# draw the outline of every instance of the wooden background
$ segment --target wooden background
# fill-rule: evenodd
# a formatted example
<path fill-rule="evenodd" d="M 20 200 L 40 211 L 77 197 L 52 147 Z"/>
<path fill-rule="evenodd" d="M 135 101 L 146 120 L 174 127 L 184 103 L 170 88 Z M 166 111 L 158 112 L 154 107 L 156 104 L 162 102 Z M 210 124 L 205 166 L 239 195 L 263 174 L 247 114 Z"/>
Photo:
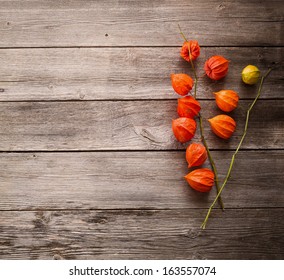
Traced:
<path fill-rule="evenodd" d="M 284 257 L 283 223 L 284 205 L 284 157 L 283 34 L 284 2 L 280 0 L 265 1 L 171 0 L 140 1 L 128 0 L 80 1 L 34 0 L 0 1 L 0 259 L 280 259 Z M 210 132 L 209 125 L 205 123 L 205 135 L 214 156 L 221 179 L 226 174 L 230 158 L 242 134 L 246 110 L 256 93 L 257 86 L 245 86 L 240 79 L 240 71 L 248 64 L 256 64 L 263 73 L 271 66 L 276 67 L 265 83 L 261 97 L 252 113 L 247 137 L 237 158 L 230 181 L 223 194 L 226 210 L 223 214 L 218 208 L 214 209 L 206 230 L 200 230 L 201 223 L 216 193 L 201 194 L 191 190 L 182 177 L 189 172 L 184 158 L 186 145 L 178 144 L 171 132 L 171 120 L 176 117 L 177 96 L 172 90 L 169 77 L 171 73 L 190 72 L 190 65 L 178 56 L 183 41 L 178 30 L 178 22 L 189 39 L 197 39 L 202 47 L 196 68 L 200 77 L 198 93 L 205 119 L 220 113 L 214 102 L 212 92 L 225 88 L 237 90 L 241 98 L 239 108 L 231 114 L 237 121 L 237 130 L 230 141 L 220 140 Z M 213 82 L 203 76 L 203 62 L 215 53 L 230 59 L 230 68 L 227 78 L 218 82 Z M 197 132 L 194 140 L 201 138 Z"/>

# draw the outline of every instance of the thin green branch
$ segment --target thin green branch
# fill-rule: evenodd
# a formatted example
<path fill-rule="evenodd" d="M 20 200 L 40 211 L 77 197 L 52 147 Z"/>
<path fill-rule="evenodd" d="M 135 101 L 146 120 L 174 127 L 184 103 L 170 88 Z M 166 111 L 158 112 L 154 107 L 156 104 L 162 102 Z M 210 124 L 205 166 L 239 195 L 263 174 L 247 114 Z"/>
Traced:
<path fill-rule="evenodd" d="M 178 25 L 180 32 L 181 35 L 186 42 L 188 41 L 181 29 L 180 25 L 178 23 Z"/>
<path fill-rule="evenodd" d="M 197 74 L 195 69 L 194 64 L 191 58 L 191 55 L 189 54 L 190 61 L 194 75 L 195 79 L 194 88 L 194 97 L 196 100 L 197 89 L 198 79 Z"/>
<path fill-rule="evenodd" d="M 198 116 L 199 120 L 199 124 L 201 136 L 202 141 L 206 149 L 209 159 L 211 166 L 213 170 L 214 174 L 215 185 L 217 190 L 217 193 L 219 193 L 220 189 L 218 179 L 218 175 L 214 160 L 209 149 L 207 142 L 204 136 L 203 121 L 201 113 L 200 112 Z M 190 60 L 195 79 L 194 93 L 194 97 L 196 100 L 197 87 L 198 79 L 197 74 L 195 69 L 194 64 L 190 56 Z M 222 200 L 221 196 L 219 196 L 219 202 L 222 209 L 223 211 L 224 209 L 224 204 Z"/>
<path fill-rule="evenodd" d="M 226 185 L 229 178 L 234 164 L 235 158 L 245 138 L 247 131 L 250 113 L 250 112 L 254 106 L 258 99 L 261 93 L 262 86 L 265 79 L 268 76 L 272 69 L 269 69 L 264 76 L 262 76 L 260 84 L 258 90 L 258 92 L 253 102 L 250 106 L 247 111 L 246 118 L 246 120 L 243 134 L 239 143 L 231 159 L 230 165 L 227 174 L 223 183 L 218 193 L 213 202 L 208 210 L 207 214 L 201 226 L 202 229 L 205 229 L 208 220 L 212 210 L 214 206 L 221 194 L 223 190 Z"/>
<path fill-rule="evenodd" d="M 204 145 L 206 149 L 210 163 L 212 167 L 214 173 L 214 177 L 215 185 L 217 190 L 217 194 L 219 194 L 220 190 L 218 178 L 218 175 L 215 163 L 212 156 L 206 140 L 204 136 L 203 121 L 202 115 L 199 112 L 199 125 L 201 134 L 201 138 Z M 224 210 L 224 204 L 221 196 L 219 196 L 219 203 L 221 207 L 222 210 Z"/>

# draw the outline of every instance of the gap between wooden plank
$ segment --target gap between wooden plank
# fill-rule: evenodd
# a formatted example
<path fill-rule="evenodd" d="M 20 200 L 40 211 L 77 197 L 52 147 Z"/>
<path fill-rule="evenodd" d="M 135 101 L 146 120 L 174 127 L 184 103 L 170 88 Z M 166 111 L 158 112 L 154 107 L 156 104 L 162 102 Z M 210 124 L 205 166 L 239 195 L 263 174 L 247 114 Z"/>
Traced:
<path fill-rule="evenodd" d="M 54 102 L 58 103 L 63 102 L 61 103 L 68 102 L 96 102 L 94 101 L 103 102 L 134 102 L 149 101 L 149 102 L 153 101 L 157 101 L 157 102 L 161 101 L 165 101 L 174 100 L 173 98 L 166 98 L 162 99 L 152 98 L 148 98 L 146 99 L 112 99 L 114 100 L 106 99 L 88 99 L 80 100 L 76 99 L 64 100 L 33 100 L 10 100 L 12 101 L 6 100 L 0 100 L 0 103 L 10 103 L 31 102 Z M 262 100 L 269 101 L 280 100 L 278 101 L 284 100 L 284 97 L 266 98 L 265 99 L 260 96 L 261 97 L 257 100 Z M 212 99 L 204 98 L 200 97 L 202 98 L 198 98 L 198 101 L 202 100 L 203 101 L 209 101 L 214 102 L 214 100 Z M 252 101 L 255 99 L 251 97 L 248 98 L 241 98 L 238 100 Z M 179 96 L 175 99 L 178 100 Z M 0 81 L 0 83 L 2 82 L 4 81 Z"/>
<path fill-rule="evenodd" d="M 179 149 L 171 149 L 157 150 L 153 149 L 143 150 L 136 149 L 138 150 L 113 150 L 109 149 L 101 150 L 30 150 L 32 151 L 20 150 L 14 151 L 0 150 L 0 154 L 22 154 L 51 153 L 103 153 L 118 153 L 125 152 L 130 153 L 143 152 L 147 153 L 148 152 L 162 153 L 175 152 L 179 152 L 183 153 L 185 152 L 185 148 L 181 148 Z M 240 148 L 239 151 L 244 151 L 248 152 L 253 151 L 284 151 L 284 148 L 252 148 L 244 149 Z M 211 148 L 210 151 L 216 151 L 231 152 L 235 150 L 233 149 L 225 149 Z M 192 142 L 188 142 L 188 146 L 190 143 Z"/>
<path fill-rule="evenodd" d="M 124 207 L 126 208 L 79 208 L 81 209 L 75 208 L 43 208 L 21 209 L 0 209 L 0 212 L 35 212 L 39 211 L 50 212 L 58 212 L 56 211 L 65 212 L 76 212 L 80 211 L 99 212 L 112 212 L 116 213 L 120 211 L 134 211 L 132 212 L 147 211 L 152 212 L 165 211 L 163 212 L 169 211 L 194 210 L 208 210 L 208 207 L 199 207 L 193 208 L 187 207 L 159 208 L 144 207 L 138 208 L 130 208 Z M 269 209 L 284 209 L 284 205 L 283 207 L 277 206 L 261 207 L 252 207 L 254 206 L 248 207 L 228 207 L 224 209 L 224 211 L 222 211 L 216 204 L 216 207 L 212 210 L 215 211 L 220 211 L 220 213 L 227 212 L 225 211 L 241 210 L 262 210 Z"/>
<path fill-rule="evenodd" d="M 117 49 L 132 48 L 180 48 L 182 44 L 182 43 L 179 45 L 159 45 L 161 46 L 153 45 L 144 45 L 138 46 L 140 45 L 135 46 L 131 45 L 111 46 L 112 45 L 92 46 L 86 46 L 88 45 L 83 46 L 79 45 L 69 46 L 29 46 L 7 47 L 0 47 L 0 49 L 7 50 L 12 49 L 10 50 L 17 49 L 105 49 L 110 48 L 114 49 L 119 48 Z M 283 48 L 284 46 L 284 45 L 278 45 L 274 46 L 268 45 L 200 45 L 201 48 L 230 48 L 234 47 L 239 48 L 252 48 L 250 49 L 257 48 Z"/>

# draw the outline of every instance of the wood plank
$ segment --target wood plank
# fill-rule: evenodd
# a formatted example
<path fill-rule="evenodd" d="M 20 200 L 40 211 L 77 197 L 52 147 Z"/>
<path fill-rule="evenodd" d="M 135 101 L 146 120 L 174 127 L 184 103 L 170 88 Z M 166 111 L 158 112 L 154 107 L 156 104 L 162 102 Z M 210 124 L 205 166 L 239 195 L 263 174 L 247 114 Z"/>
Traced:
<path fill-rule="evenodd" d="M 218 211 L 214 211 L 207 229 L 202 231 L 199 228 L 206 210 L 188 210 L 152 211 L 147 210 L 133 211 L 120 210 L 116 211 L 56 211 L 0 212 L 0 259 L 141 259 L 284 259 L 284 242 L 283 238 L 284 224 L 283 219 L 284 209 L 280 209 L 251 209 L 229 210 L 224 213 Z"/>
<path fill-rule="evenodd" d="M 0 210 L 62 209 L 92 209 L 147 208 L 157 209 L 180 208 L 208 208 L 216 194 L 215 189 L 209 194 L 199 193 L 191 189 L 183 178 L 189 172 L 185 159 L 185 152 L 127 152 L 63 153 L 0 153 L 1 170 L 0 168 L 1 187 Z M 283 174 L 284 150 L 279 151 L 243 151 L 238 154 L 232 174 L 223 196 L 227 208 L 284 207 Z M 221 182 L 227 172 L 232 152 L 220 151 L 214 151 L 213 155 L 215 159 Z M 203 167 L 209 167 L 208 162 Z"/>
<path fill-rule="evenodd" d="M 0 101 L 65 100 L 104 100 L 109 99 L 113 100 L 130 99 L 173 99 L 178 98 L 171 87 L 170 74 L 182 72 L 191 74 L 190 65 L 179 56 L 179 48 L 104 48 L 46 49 L 4 49 L 0 50 L 1 65 L 0 70 Z M 284 48 L 225 48 L 207 47 L 201 49 L 201 55 L 196 64 L 198 73 L 201 78 L 198 88 L 198 96 L 202 99 L 213 99 L 213 92 L 226 88 L 233 89 L 239 93 L 242 99 L 253 98 L 256 91 L 256 86 L 247 86 L 241 82 L 240 72 L 248 64 L 257 65 L 264 73 L 275 62 L 279 67 L 272 72 L 265 83 L 265 90 L 260 98 L 283 98 L 283 83 L 284 69 L 283 64 Z M 204 76 L 203 66 L 206 59 L 215 54 L 221 54 L 230 60 L 230 69 L 226 78 L 222 81 L 214 82 Z"/>
<path fill-rule="evenodd" d="M 0 47 L 30 47 L 63 46 L 177 46 L 181 40 L 177 26 L 179 22 L 185 32 L 200 41 L 201 45 L 226 46 L 242 45 L 249 46 L 283 46 L 283 37 L 281 33 L 283 26 L 283 1 L 279 0 L 264 1 L 259 4 L 258 0 L 251 1 L 237 0 L 239 1 L 197 0 L 191 1 L 177 0 L 139 1 L 119 1 L 115 0 L 97 1 L 60 1 L 54 0 L 42 1 L 38 0 L 32 1 L 25 0 L 9 1 L 1 0 L 0 4 L 1 8 L 0 15 L 1 26 L 0 33 Z"/>
<path fill-rule="evenodd" d="M 149 150 L 184 149 L 187 145 L 178 143 L 172 133 L 171 120 L 177 117 L 176 108 L 176 101 L 123 101 L 61 102 L 5 102 L 0 104 L 0 151 L 20 151 L 83 150 Z M 284 103 L 276 100 L 259 101 L 251 116 L 249 131 L 243 145 L 243 149 L 279 149 L 283 148 L 283 109 Z M 224 141 L 213 134 L 210 129 L 209 123 L 205 121 L 205 136 L 211 148 L 218 149 L 235 149 L 243 132 L 246 110 L 249 105 L 249 101 L 242 101 L 237 109 L 231 114 L 237 122 L 237 129 L 229 141 Z M 221 113 L 213 101 L 203 101 L 200 105 L 204 108 L 203 115 L 205 120 Z M 194 139 L 197 140 L 201 137 L 197 131 Z"/>

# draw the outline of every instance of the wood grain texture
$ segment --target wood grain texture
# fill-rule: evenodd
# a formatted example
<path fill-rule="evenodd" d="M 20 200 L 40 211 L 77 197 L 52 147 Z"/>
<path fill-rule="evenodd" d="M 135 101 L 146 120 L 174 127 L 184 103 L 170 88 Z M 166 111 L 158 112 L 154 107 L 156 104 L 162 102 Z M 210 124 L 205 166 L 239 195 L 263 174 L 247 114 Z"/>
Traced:
<path fill-rule="evenodd" d="M 187 144 L 179 144 L 173 135 L 171 125 L 172 119 L 177 118 L 176 107 L 176 100 L 170 101 L 113 101 L 105 102 L 101 101 L 85 102 L 5 102 L 0 104 L 0 151 L 69 150 L 149 150 L 184 149 Z M 269 148 L 274 149 L 283 148 L 283 122 L 284 118 L 283 103 L 276 100 L 258 101 L 251 115 L 249 131 L 243 145 L 244 149 L 254 149 Z M 231 115 L 237 122 L 237 129 L 229 141 L 224 141 L 213 134 L 210 129 L 209 123 L 205 121 L 205 136 L 211 148 L 218 149 L 235 149 L 243 132 L 246 110 L 249 105 L 249 101 L 242 101 L 239 106 Z M 221 113 L 213 101 L 203 101 L 200 105 L 204 108 L 203 116 L 205 120 L 216 115 Z M 199 129 L 194 138 L 195 142 L 200 139 Z"/>
<path fill-rule="evenodd" d="M 215 189 L 208 194 L 199 193 L 191 189 L 183 178 L 189 172 L 183 151 L 178 152 L 117 152 L 73 153 L 1 153 L 0 158 L 1 166 L 0 173 L 1 187 L 0 210 L 63 209 L 116 209 L 120 208 L 137 209 L 143 208 L 160 209 L 183 208 L 205 208 L 209 206 L 216 194 Z M 284 150 L 280 151 L 243 151 L 238 154 L 235 165 L 228 184 L 223 194 L 223 198 L 227 208 L 284 207 L 283 174 Z M 219 173 L 220 180 L 224 178 L 233 152 L 217 151 L 213 153 Z M 209 167 L 208 162 L 203 167 Z"/>
<path fill-rule="evenodd" d="M 283 46 L 283 9 L 283 1 L 279 0 L 267 1 L 248 1 L 240 0 L 236 1 L 200 0 L 188 1 L 182 0 L 134 1 L 120 1 L 116 0 L 98 1 L 59 1 L 55 0 L 41 1 L 0 1 L 1 8 L 0 13 L 0 47 L 30 47 L 63 46 L 176 46 L 180 39 L 177 25 L 180 24 L 186 33 L 191 32 L 190 36 L 195 38 L 203 45 L 236 46 L 240 45 L 251 46 Z"/>
<path fill-rule="evenodd" d="M 145 210 L 133 211 L 122 210 L 114 211 L 56 211 L 0 212 L 0 259 L 141 259 L 284 259 L 284 242 L 283 238 L 284 224 L 282 217 L 284 213 L 283 209 L 253 209 L 229 210 L 224 213 L 220 211 L 214 211 L 207 230 L 201 232 L 199 228 L 206 210 L 184 210 L 154 211 Z"/>
<path fill-rule="evenodd" d="M 280 0 L 265 1 L 173 0 L 140 1 L 130 0 L 83 1 L 31 0 L 0 0 L 0 238 L 0 259 L 283 259 L 284 206 L 283 177 L 284 158 L 283 49 L 284 2 Z M 197 39 L 202 47 L 197 63 L 197 69 L 200 79 L 198 96 L 201 100 L 204 120 L 221 113 L 216 107 L 212 93 L 224 88 L 236 90 L 241 98 L 240 106 L 231 115 L 237 120 L 237 130 L 230 141 L 224 141 L 214 136 L 205 120 L 205 136 L 213 153 L 221 179 L 225 176 L 230 159 L 243 131 L 246 109 L 256 94 L 256 87 L 245 86 L 240 79 L 240 71 L 248 64 L 257 65 L 263 73 L 271 66 L 276 67 L 265 83 L 262 94 L 252 113 L 247 137 L 239 153 L 228 184 L 223 194 L 226 211 L 214 209 L 205 232 L 199 229 L 209 206 L 215 195 L 215 189 L 209 194 L 197 193 L 188 186 L 183 177 L 188 171 L 184 156 L 185 145 L 178 144 L 171 131 L 171 120 L 177 117 L 176 110 L 177 96 L 173 91 L 169 80 L 170 73 L 191 72 L 190 67 L 179 55 L 180 46 L 183 42 L 178 29 L 179 23 L 189 39 Z M 214 54 L 222 55 L 231 61 L 227 78 L 218 82 L 212 82 L 203 75 L 203 62 Z M 201 136 L 197 133 L 193 141 L 199 141 Z"/>
<path fill-rule="evenodd" d="M 180 48 L 77 48 L 73 49 L 4 49 L 0 50 L 1 65 L 0 70 L 0 101 L 66 100 L 107 100 L 136 99 L 176 99 L 178 95 L 173 92 L 170 80 L 170 74 L 183 72 L 191 74 L 190 64 L 182 59 L 179 54 Z M 201 55 L 196 63 L 198 74 L 201 78 L 198 87 L 198 99 L 211 99 L 215 96 L 211 93 L 223 89 L 234 89 L 244 99 L 253 98 L 256 92 L 256 86 L 246 86 L 241 80 L 241 71 L 248 64 L 257 65 L 263 73 L 270 67 L 277 65 L 277 69 L 272 72 L 265 83 L 265 89 L 260 97 L 264 99 L 269 98 L 283 99 L 284 53 L 283 48 L 240 48 L 236 47 L 224 48 L 207 47 L 201 49 Z M 226 78 L 217 82 L 213 82 L 204 75 L 203 65 L 207 58 L 218 53 L 230 60 L 230 69 Z"/>

